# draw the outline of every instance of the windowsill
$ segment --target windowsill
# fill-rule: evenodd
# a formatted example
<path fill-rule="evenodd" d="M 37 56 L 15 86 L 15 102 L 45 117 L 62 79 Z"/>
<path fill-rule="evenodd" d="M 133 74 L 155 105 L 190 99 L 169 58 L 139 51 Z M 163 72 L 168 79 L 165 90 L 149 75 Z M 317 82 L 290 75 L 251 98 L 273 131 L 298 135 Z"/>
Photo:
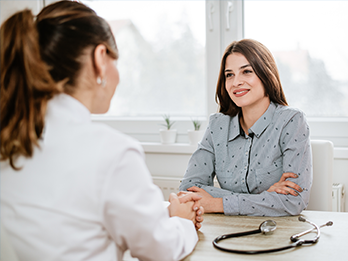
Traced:
<path fill-rule="evenodd" d="M 191 145 L 187 143 L 182 143 L 166 144 L 151 142 L 141 142 L 141 144 L 143 148 L 146 153 L 156 153 L 177 154 L 191 154 L 197 149 L 197 145 Z"/>
<path fill-rule="evenodd" d="M 197 149 L 197 145 L 191 145 L 187 143 L 182 143 L 166 144 L 151 142 L 141 142 L 141 144 L 143 148 L 146 153 L 154 153 L 175 154 L 191 154 Z M 348 160 L 348 148 L 342 147 L 335 147 L 334 150 L 334 159 L 341 159 Z"/>

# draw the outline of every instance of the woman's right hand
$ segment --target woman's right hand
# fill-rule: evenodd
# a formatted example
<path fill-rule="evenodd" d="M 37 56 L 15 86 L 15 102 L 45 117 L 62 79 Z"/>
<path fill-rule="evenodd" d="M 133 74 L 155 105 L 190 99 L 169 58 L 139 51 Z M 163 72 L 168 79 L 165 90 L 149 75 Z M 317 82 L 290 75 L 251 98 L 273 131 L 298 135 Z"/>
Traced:
<path fill-rule="evenodd" d="M 180 201 L 178 197 L 175 193 L 171 193 L 169 199 L 170 205 L 168 206 L 169 214 L 171 217 L 176 216 L 190 220 L 196 225 L 196 211 L 193 210 L 194 201 L 189 201 L 185 203 L 180 203 Z"/>
<path fill-rule="evenodd" d="M 289 178 L 297 178 L 298 176 L 297 174 L 290 172 L 286 172 L 288 173 L 283 173 L 283 174 L 279 181 L 272 185 L 267 191 L 270 192 L 275 192 L 279 194 L 283 194 L 286 195 L 290 194 L 294 196 L 298 196 L 298 192 L 302 192 L 302 188 L 294 182 L 286 180 Z"/>

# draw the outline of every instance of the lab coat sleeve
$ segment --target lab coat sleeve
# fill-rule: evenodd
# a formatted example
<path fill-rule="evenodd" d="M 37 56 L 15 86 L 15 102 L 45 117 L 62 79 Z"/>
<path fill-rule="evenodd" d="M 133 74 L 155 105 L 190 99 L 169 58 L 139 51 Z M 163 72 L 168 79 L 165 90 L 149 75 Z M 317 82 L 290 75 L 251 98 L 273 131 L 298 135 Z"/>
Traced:
<path fill-rule="evenodd" d="M 151 176 L 146 167 L 142 150 L 137 146 L 129 146 L 122 151 L 114 167 L 111 167 L 110 173 L 105 181 L 102 200 L 104 204 L 103 210 L 105 218 L 105 226 L 108 232 L 119 247 L 124 250 L 129 249 L 132 256 L 142 260 L 180 260 L 192 252 L 198 240 L 198 237 L 193 222 L 188 220 L 177 217 L 169 217 L 168 209 L 163 207 L 163 195 L 159 188 L 153 184 Z"/>

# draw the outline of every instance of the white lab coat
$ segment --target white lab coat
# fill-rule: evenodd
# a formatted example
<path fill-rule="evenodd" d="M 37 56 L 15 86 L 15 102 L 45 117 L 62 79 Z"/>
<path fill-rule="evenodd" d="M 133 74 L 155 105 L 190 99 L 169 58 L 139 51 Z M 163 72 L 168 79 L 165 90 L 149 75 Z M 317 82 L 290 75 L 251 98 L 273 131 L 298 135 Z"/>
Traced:
<path fill-rule="evenodd" d="M 14 171 L 7 162 L 1 162 L 1 220 L 7 231 L 11 241 L 20 260 L 46 261 L 57 260 L 88 261 L 97 260 L 122 260 L 123 252 L 129 249 L 132 255 L 142 260 L 177 260 L 183 258 L 192 251 L 198 240 L 196 231 L 191 221 L 176 217 L 170 218 L 167 210 L 163 206 L 163 197 L 159 188 L 155 186 L 145 164 L 143 152 L 140 145 L 132 139 L 104 125 L 91 122 L 89 111 L 79 102 L 67 94 L 59 94 L 49 102 L 45 122 L 45 132 L 40 143 L 40 148 L 36 148 L 33 157 L 28 159 L 20 157 L 15 164 L 23 168 L 19 171 Z"/>

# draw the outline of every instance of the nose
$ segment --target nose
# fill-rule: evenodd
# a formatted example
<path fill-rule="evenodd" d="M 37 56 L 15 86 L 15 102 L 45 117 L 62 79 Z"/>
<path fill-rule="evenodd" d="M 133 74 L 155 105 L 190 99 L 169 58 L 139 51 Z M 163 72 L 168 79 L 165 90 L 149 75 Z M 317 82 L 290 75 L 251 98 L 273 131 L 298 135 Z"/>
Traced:
<path fill-rule="evenodd" d="M 239 75 L 235 75 L 233 80 L 232 85 L 234 87 L 238 87 L 242 85 L 243 83 L 243 82 L 240 76 Z"/>

